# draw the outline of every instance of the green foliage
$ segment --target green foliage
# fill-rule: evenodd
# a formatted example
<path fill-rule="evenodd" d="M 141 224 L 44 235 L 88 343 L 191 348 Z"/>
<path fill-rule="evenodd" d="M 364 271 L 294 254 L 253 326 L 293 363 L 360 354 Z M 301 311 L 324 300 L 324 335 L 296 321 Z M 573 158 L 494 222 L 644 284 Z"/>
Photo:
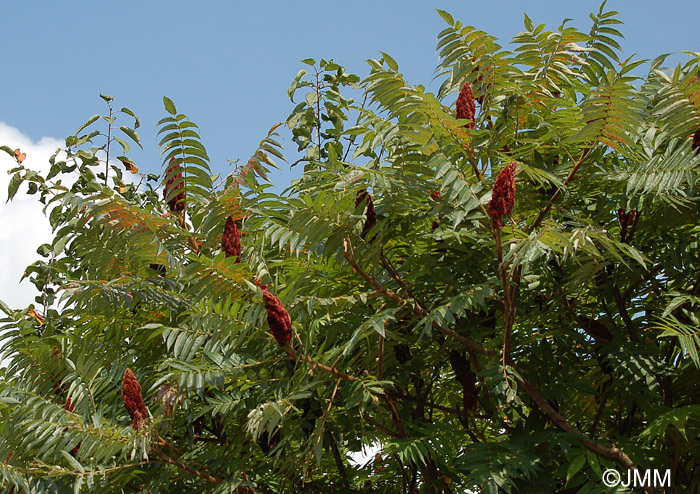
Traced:
<path fill-rule="evenodd" d="M 131 143 L 140 145 L 137 116 L 129 109 L 113 110 L 114 98 L 100 95 L 110 111 L 87 120 L 52 157 L 46 176 L 18 164 L 10 171 L 9 200 L 26 184 L 44 206 L 55 236 L 25 273 L 38 289 L 35 304 L 17 310 L 0 303 L 0 355 L 8 364 L 0 376 L 0 469 L 3 487 L 18 492 L 227 492 L 571 493 L 606 492 L 601 473 L 609 468 L 671 469 L 674 492 L 697 492 L 700 424 L 700 270 L 697 183 L 700 159 L 690 137 L 700 127 L 699 60 L 696 53 L 678 67 L 664 68 L 665 55 L 651 62 L 647 76 L 639 76 L 643 61 L 620 59 L 620 19 L 603 4 L 586 32 L 563 23 L 554 32 L 526 17 L 508 52 L 494 38 L 439 11 L 447 26 L 438 36 L 438 93 L 407 82 L 389 53 L 369 62 L 369 74 L 361 79 L 333 61 L 307 59 L 287 92 L 295 105 L 286 121 L 305 171 L 284 194 L 270 193 L 266 171 L 284 157 L 275 124 L 251 158 L 225 178 L 214 174 L 197 126 L 164 97 L 165 117 L 158 123 L 163 175 L 141 175 L 128 157 Z M 498 173 L 511 161 L 517 164 L 514 208 L 497 230 L 488 211 Z M 135 431 L 122 397 L 122 378 L 129 367 L 140 383 L 148 420 Z M 473 130 L 455 116 L 452 100 L 467 81 L 479 103 Z M 268 327 L 276 322 L 271 295 L 286 309 L 294 327 L 293 341 L 279 346 Z M 221 252 L 221 235 L 230 216 L 241 230 L 241 263 Z M 131 180 L 109 161 L 116 142 Z M 364 464 L 351 459 L 360 450 L 375 446 L 380 451 Z M 184 191 L 184 208 L 171 210 L 167 203 Z"/>

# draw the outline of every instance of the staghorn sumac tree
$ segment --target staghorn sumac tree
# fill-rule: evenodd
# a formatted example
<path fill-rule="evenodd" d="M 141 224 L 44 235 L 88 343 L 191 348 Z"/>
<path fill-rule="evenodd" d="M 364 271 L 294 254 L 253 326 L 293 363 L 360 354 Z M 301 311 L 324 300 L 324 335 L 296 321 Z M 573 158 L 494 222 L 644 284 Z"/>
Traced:
<path fill-rule="evenodd" d="M 302 156 L 303 174 L 284 194 L 270 193 L 265 170 L 282 156 L 275 125 L 248 163 L 224 178 L 213 174 L 196 126 L 164 98 L 167 115 L 160 123 L 163 175 L 127 181 L 104 155 L 111 144 L 129 145 L 116 137 L 110 97 L 108 119 L 91 118 L 52 159 L 47 176 L 25 169 L 21 151 L 2 148 L 17 160 L 8 192 L 11 199 L 25 181 L 44 205 L 56 237 L 27 272 L 39 291 L 36 305 L 16 310 L 3 305 L 2 356 L 8 363 L 0 381 L 0 467 L 4 486 L 14 492 L 392 492 L 565 493 L 606 492 L 601 477 L 605 469 L 669 469 L 673 483 L 664 492 L 696 492 L 699 487 L 700 268 L 697 182 L 700 157 L 696 152 L 700 113 L 697 53 L 673 69 L 664 69 L 665 55 L 651 62 L 619 59 L 619 19 L 602 5 L 587 33 L 565 24 L 553 32 L 525 17 L 525 31 L 513 37 L 513 51 L 504 50 L 495 39 L 438 11 L 447 24 L 438 37 L 440 86 L 436 95 L 405 81 L 391 56 L 369 61 L 370 73 L 361 80 L 333 62 L 306 60 L 288 93 L 299 101 L 286 122 Z M 379 448 L 374 459 L 364 464 L 351 459 L 367 446 Z M 137 178 L 137 165 L 122 155 L 123 166 Z M 138 142 L 135 128 L 121 126 L 121 133 Z M 80 135 L 100 121 L 108 128 Z"/>

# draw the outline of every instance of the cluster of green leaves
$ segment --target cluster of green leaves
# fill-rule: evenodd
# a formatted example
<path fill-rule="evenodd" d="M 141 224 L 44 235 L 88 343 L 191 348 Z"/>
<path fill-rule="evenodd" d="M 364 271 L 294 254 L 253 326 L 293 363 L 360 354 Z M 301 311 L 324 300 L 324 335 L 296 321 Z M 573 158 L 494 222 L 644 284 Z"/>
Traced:
<path fill-rule="evenodd" d="M 639 77 L 642 61 L 619 59 L 617 16 L 602 5 L 588 33 L 563 24 L 553 32 L 525 17 L 525 31 L 513 37 L 513 51 L 504 50 L 496 39 L 439 11 L 448 26 L 438 35 L 440 88 L 436 95 L 408 83 L 389 54 L 369 61 L 370 72 L 363 80 L 331 61 L 307 60 L 288 92 L 298 102 L 286 122 L 303 156 L 304 174 L 282 195 L 270 193 L 264 170 L 282 156 L 275 125 L 248 163 L 227 177 L 213 176 L 196 126 L 164 98 L 167 117 L 159 123 L 164 173 L 132 184 L 107 159 L 114 115 L 110 101 L 107 132 L 69 137 L 46 178 L 20 165 L 12 171 L 11 196 L 26 182 L 40 193 L 56 237 L 27 272 L 40 292 L 36 307 L 4 310 L 0 356 L 9 362 L 0 379 L 0 467 L 4 484 L 26 492 L 96 491 L 101 492 L 483 492 L 605 492 L 601 473 L 609 468 L 671 469 L 675 493 L 698 490 L 700 414 L 700 270 L 697 180 L 700 162 L 690 136 L 700 128 L 700 57 L 689 53 L 687 63 L 665 70 L 662 55 Z M 515 208 L 502 229 L 494 230 L 487 211 L 497 173 L 509 162 L 517 163 Z M 290 313 L 295 335 L 289 347 L 280 348 L 269 333 L 260 285 L 266 283 Z M 127 366 L 138 376 L 149 415 L 146 427 L 134 432 L 119 391 Z M 479 102 L 474 130 L 455 117 L 450 102 L 467 81 Z M 181 167 L 185 209 L 171 212 L 158 189 L 170 179 L 171 158 Z M 228 216 L 240 224 L 243 251 L 241 263 L 221 252 L 221 235 Z M 479 401 L 472 411 L 456 360 L 473 371 Z M 364 465 L 351 459 L 353 454 L 373 445 L 381 450 Z M 356 200 L 363 191 L 370 196 L 378 220 L 367 230 L 367 201 Z M 138 142 L 134 128 L 122 127 L 123 134 Z M 106 139 L 103 147 L 87 147 L 98 137 Z M 107 164 L 102 176 L 91 169 Z"/>

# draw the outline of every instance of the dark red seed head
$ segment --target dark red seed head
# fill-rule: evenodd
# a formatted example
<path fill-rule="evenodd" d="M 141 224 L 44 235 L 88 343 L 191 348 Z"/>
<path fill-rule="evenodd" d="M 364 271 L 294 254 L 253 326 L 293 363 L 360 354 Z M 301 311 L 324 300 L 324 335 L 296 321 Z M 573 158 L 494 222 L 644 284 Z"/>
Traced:
<path fill-rule="evenodd" d="M 222 238 L 222 249 L 225 253 L 226 257 L 236 257 L 235 263 L 240 263 L 241 248 L 240 233 L 236 223 L 230 215 L 227 219 Z"/>
<path fill-rule="evenodd" d="M 132 420 L 132 426 L 136 431 L 145 426 L 147 419 L 147 413 L 146 408 L 143 402 L 141 387 L 133 372 L 128 368 L 125 371 L 123 379 L 122 394 L 125 407 Z"/>
<path fill-rule="evenodd" d="M 476 108 L 475 99 L 472 88 L 469 82 L 465 82 L 460 91 L 456 104 L 456 115 L 458 119 L 470 120 L 464 126 L 465 128 L 474 129 L 475 123 L 474 125 L 475 120 Z"/>
<path fill-rule="evenodd" d="M 618 210 L 618 219 L 620 223 L 621 227 L 621 242 L 625 242 L 629 240 L 628 237 L 628 233 L 629 227 L 634 223 L 637 214 L 637 210 L 635 209 L 626 212 L 624 206 Z"/>
<path fill-rule="evenodd" d="M 370 194 L 365 189 L 361 189 L 361 190 L 357 192 L 355 204 L 357 208 L 364 201 L 366 202 L 367 206 L 365 213 L 365 222 L 361 236 L 364 238 L 370 229 L 375 226 L 377 221 L 377 217 L 373 202 Z"/>
<path fill-rule="evenodd" d="M 268 291 L 266 286 L 262 287 L 264 303 L 267 314 L 267 321 L 274 338 L 280 347 L 284 347 L 292 338 L 292 325 L 290 316 L 279 299 L 274 295 Z"/>
<path fill-rule="evenodd" d="M 489 215 L 491 218 L 494 229 L 501 229 L 503 225 L 500 217 L 504 215 L 507 216 L 511 213 L 515 203 L 515 172 L 517 164 L 512 162 L 499 172 L 499 174 L 494 185 L 491 200 L 489 203 Z"/>

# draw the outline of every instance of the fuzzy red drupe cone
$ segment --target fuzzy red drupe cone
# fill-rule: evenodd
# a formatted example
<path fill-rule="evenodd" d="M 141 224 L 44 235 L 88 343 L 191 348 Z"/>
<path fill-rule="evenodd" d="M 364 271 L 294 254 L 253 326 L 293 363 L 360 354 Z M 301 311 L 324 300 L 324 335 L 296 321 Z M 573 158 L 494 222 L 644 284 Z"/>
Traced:
<path fill-rule="evenodd" d="M 357 192 L 355 204 L 357 208 L 364 200 L 367 204 L 367 208 L 365 214 L 366 219 L 361 236 L 364 239 L 369 230 L 376 225 L 377 218 L 376 213 L 372 199 L 370 194 L 364 189 L 362 189 Z"/>
<path fill-rule="evenodd" d="M 627 240 L 627 235 L 629 227 L 634 223 L 636 216 L 637 212 L 636 208 L 626 213 L 624 206 L 618 210 L 618 219 L 621 225 L 621 241 L 624 242 Z"/>
<path fill-rule="evenodd" d="M 171 200 L 168 201 L 168 205 L 171 212 L 180 211 L 184 210 L 185 206 L 185 192 L 183 191 L 174 196 Z M 173 175 L 166 182 L 163 193 L 164 199 L 166 199 L 170 193 L 174 182 L 182 177 L 182 173 L 180 172 Z M 169 167 L 166 172 L 166 176 L 170 175 L 173 171 L 180 169 L 180 164 L 176 164 Z M 184 182 L 180 182 L 179 184 L 175 185 L 175 189 L 179 189 L 184 188 Z M 170 163 L 173 163 L 175 157 L 171 158 Z"/>
<path fill-rule="evenodd" d="M 465 128 L 474 129 L 475 125 L 475 120 L 476 108 L 475 99 L 472 88 L 469 82 L 465 82 L 460 91 L 456 104 L 456 115 L 458 119 L 470 120 L 464 126 Z"/>
<path fill-rule="evenodd" d="M 263 285 L 262 290 L 265 307 L 267 314 L 267 321 L 274 338 L 280 347 L 284 347 L 292 338 L 292 325 L 290 317 L 280 300 L 274 295 L 267 290 L 267 286 Z"/>
<path fill-rule="evenodd" d="M 136 431 L 145 426 L 147 418 L 147 413 L 146 408 L 143 402 L 141 387 L 133 372 L 127 367 L 124 374 L 122 392 L 124 405 L 132 420 L 132 426 Z"/>
<path fill-rule="evenodd" d="M 502 214 L 508 216 L 511 212 L 515 203 L 515 171 L 517 164 L 511 161 L 498 175 L 493 188 L 492 197 L 489 203 L 489 215 L 491 218 L 494 229 L 501 229 L 503 226 L 501 219 Z"/>
<path fill-rule="evenodd" d="M 694 150 L 696 155 L 700 154 L 700 129 L 699 129 L 694 133 L 693 137 L 693 141 L 691 146 L 693 150 Z"/>
<path fill-rule="evenodd" d="M 626 209 L 623 207 L 618 210 L 618 219 L 621 225 L 624 227 L 626 222 Z"/>
<path fill-rule="evenodd" d="M 236 257 L 235 264 L 240 262 L 241 249 L 240 234 L 236 223 L 230 215 L 227 219 L 222 238 L 222 249 L 225 253 L 226 257 Z"/>

